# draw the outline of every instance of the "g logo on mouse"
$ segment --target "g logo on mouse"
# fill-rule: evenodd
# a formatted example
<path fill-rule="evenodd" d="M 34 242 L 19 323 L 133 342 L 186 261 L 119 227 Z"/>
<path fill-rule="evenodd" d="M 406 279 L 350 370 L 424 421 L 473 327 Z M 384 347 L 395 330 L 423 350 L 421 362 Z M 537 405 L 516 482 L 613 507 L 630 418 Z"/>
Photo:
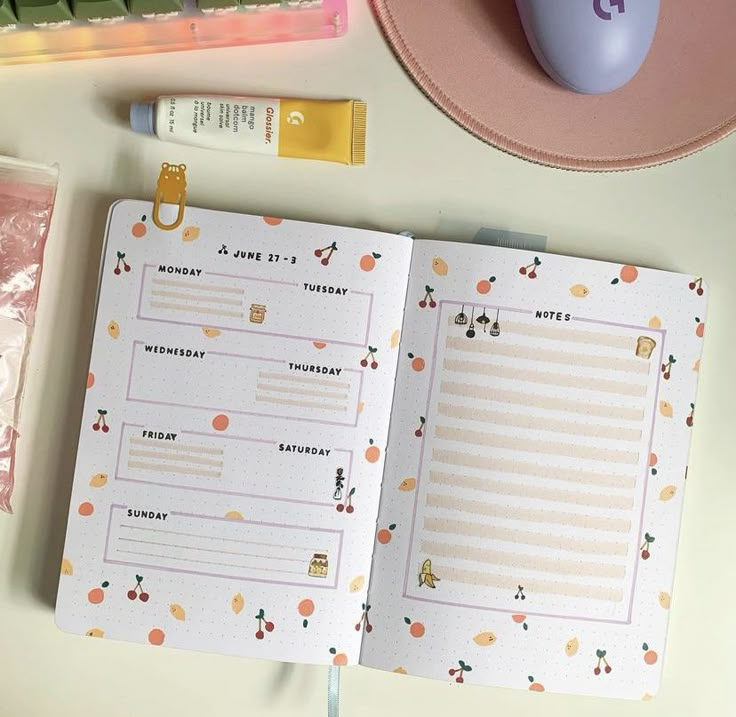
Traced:
<path fill-rule="evenodd" d="M 618 10 L 618 14 L 623 14 L 626 12 L 625 7 L 625 0 L 593 0 L 593 9 L 598 18 L 607 21 L 611 21 L 613 17 L 612 13 L 605 9 L 604 9 L 603 5 L 604 1 L 611 9 L 615 8 Z"/>

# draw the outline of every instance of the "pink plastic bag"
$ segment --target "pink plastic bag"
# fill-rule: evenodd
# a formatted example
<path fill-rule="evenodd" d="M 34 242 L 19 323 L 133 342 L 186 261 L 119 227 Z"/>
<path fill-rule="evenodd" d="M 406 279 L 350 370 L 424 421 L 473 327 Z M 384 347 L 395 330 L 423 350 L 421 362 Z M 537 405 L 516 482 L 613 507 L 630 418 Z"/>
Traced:
<path fill-rule="evenodd" d="M 14 480 L 15 447 L 26 359 L 34 323 L 45 245 L 54 204 L 58 175 L 58 168 L 27 163 L 0 156 L 0 509 L 11 513 L 10 501 Z"/>

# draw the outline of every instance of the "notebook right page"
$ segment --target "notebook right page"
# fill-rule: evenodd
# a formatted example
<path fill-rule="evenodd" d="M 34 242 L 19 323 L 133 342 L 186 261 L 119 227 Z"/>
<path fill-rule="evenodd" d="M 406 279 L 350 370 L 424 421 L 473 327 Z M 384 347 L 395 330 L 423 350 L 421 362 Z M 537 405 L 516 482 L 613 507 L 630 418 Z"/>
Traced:
<path fill-rule="evenodd" d="M 416 241 L 414 250 L 369 597 L 372 630 L 364 639 L 361 662 L 369 666 L 451 681 L 640 699 L 657 691 L 660 679 L 691 430 L 695 420 L 695 396 L 707 298 L 701 278 L 581 259 L 498 248 Z"/>

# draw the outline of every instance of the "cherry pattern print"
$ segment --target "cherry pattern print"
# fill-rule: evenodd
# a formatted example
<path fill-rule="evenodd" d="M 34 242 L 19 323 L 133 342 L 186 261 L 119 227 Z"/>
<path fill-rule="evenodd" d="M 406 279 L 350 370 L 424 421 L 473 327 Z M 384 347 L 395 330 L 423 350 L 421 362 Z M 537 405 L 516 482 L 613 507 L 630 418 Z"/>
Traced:
<path fill-rule="evenodd" d="M 123 272 L 127 273 L 131 271 L 131 267 L 126 261 L 126 254 L 123 252 L 117 250 L 116 255 L 117 260 L 113 272 L 115 275 L 119 275 Z"/>
<path fill-rule="evenodd" d="M 607 652 L 605 649 L 597 649 L 596 651 L 597 663 L 594 669 L 594 674 L 597 676 L 601 674 L 602 670 L 602 666 L 605 674 L 611 674 L 612 668 L 606 658 Z"/>
<path fill-rule="evenodd" d="M 457 660 L 457 667 L 453 667 L 448 670 L 449 677 L 455 677 L 454 681 L 459 684 L 462 684 L 464 681 L 464 675 L 472 671 L 472 667 L 463 660 Z"/>
<path fill-rule="evenodd" d="M 519 274 L 525 276 L 529 279 L 536 279 L 538 275 L 538 270 L 542 263 L 538 256 L 535 256 L 533 262 L 530 263 L 519 268 Z"/>
<path fill-rule="evenodd" d="M 103 433 L 107 433 L 111 430 L 107 422 L 107 413 L 108 413 L 106 409 L 97 409 L 98 416 L 96 421 L 92 425 L 93 431 L 100 431 Z"/>
<path fill-rule="evenodd" d="M 362 603 L 362 613 L 358 622 L 354 626 L 356 631 L 360 631 L 362 627 L 366 633 L 371 633 L 373 629 L 373 625 L 370 623 L 369 616 L 369 612 L 371 608 L 370 604 Z"/>
<path fill-rule="evenodd" d="M 667 362 L 662 364 L 661 367 L 662 376 L 664 380 L 669 380 L 671 376 L 672 369 L 674 365 L 677 362 L 675 357 L 671 353 L 668 357 Z"/>
<path fill-rule="evenodd" d="M 256 639 L 263 640 L 266 634 L 274 631 L 275 627 L 274 623 L 266 618 L 265 612 L 262 607 L 255 616 L 257 623 L 257 630 L 255 634 Z"/>
<path fill-rule="evenodd" d="M 704 292 L 703 281 L 702 277 L 697 277 L 692 280 L 689 284 L 689 289 L 694 292 L 699 296 L 703 296 Z"/>
<path fill-rule="evenodd" d="M 414 432 L 415 437 L 419 438 L 423 437 L 426 426 L 426 420 L 424 416 L 419 416 L 419 424 Z"/>
<path fill-rule="evenodd" d="M 640 547 L 641 555 L 642 560 L 648 560 L 651 556 L 650 550 L 652 545 L 655 541 L 655 537 L 649 534 L 650 533 L 645 533 L 644 540 Z"/>
<path fill-rule="evenodd" d="M 314 256 L 320 259 L 320 263 L 324 266 L 328 266 L 333 255 L 338 249 L 336 241 L 331 243 L 331 244 L 325 247 L 319 248 L 314 250 Z"/>
<path fill-rule="evenodd" d="M 127 599 L 131 601 L 139 600 L 144 603 L 148 602 L 150 597 L 149 593 L 145 591 L 142 585 L 143 580 L 143 576 L 139 575 L 135 575 L 136 583 L 134 587 L 127 591 Z"/>
<path fill-rule="evenodd" d="M 345 502 L 339 502 L 336 506 L 337 512 L 342 513 L 344 510 L 347 514 L 351 514 L 356 510 L 352 502 L 354 496 L 356 492 L 356 488 L 352 487 L 348 493 L 347 498 Z"/>
<path fill-rule="evenodd" d="M 361 359 L 360 364 L 361 367 L 365 368 L 369 366 L 373 370 L 377 369 L 379 365 L 377 361 L 376 356 L 378 349 L 369 345 L 368 348 L 368 353 Z"/>
<path fill-rule="evenodd" d="M 419 308 L 424 309 L 428 307 L 432 309 L 436 308 L 437 303 L 434 297 L 434 288 L 428 285 L 425 285 L 425 292 L 423 297 L 419 300 L 418 304 Z"/>

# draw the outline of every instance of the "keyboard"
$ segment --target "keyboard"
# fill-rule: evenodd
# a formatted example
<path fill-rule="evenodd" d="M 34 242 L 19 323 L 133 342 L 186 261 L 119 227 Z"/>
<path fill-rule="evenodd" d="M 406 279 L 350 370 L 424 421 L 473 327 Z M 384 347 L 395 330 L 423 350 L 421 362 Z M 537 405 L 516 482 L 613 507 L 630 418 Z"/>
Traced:
<path fill-rule="evenodd" d="M 0 0 L 0 65 L 7 64 L 222 47 L 272 42 L 339 37 L 347 31 L 347 0 Z"/>

